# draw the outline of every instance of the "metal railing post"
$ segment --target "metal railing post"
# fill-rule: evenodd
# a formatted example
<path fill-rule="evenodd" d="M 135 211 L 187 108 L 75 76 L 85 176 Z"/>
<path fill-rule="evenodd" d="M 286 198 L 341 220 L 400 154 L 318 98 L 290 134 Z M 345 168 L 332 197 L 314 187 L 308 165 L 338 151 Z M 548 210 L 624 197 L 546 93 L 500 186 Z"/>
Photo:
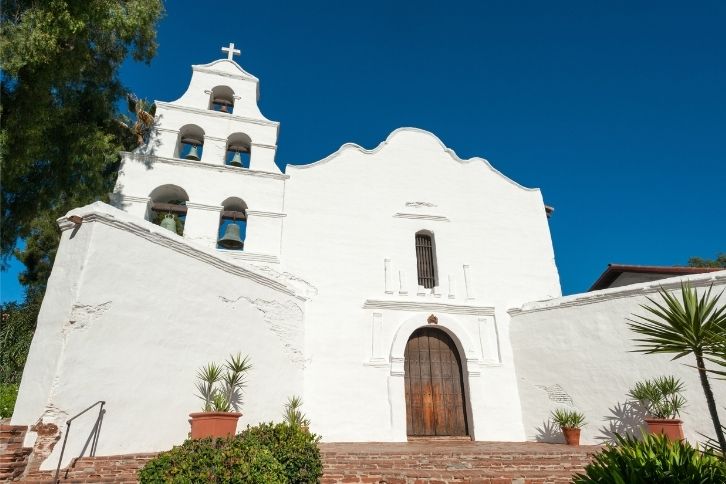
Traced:
<path fill-rule="evenodd" d="M 60 468 L 66 445 L 71 423 L 73 420 L 82 415 L 100 403 L 99 418 L 100 420 L 101 416 L 101 412 L 103 412 L 103 406 L 105 405 L 105 401 L 98 401 L 93 404 L 84 410 L 72 417 L 66 422 L 67 426 L 61 451 L 54 477 L 54 483 L 58 484 L 59 480 L 58 479 Z M 97 419 L 97 426 L 95 432 L 100 432 Z M 97 434 L 94 439 L 97 444 Z M 95 452 L 95 443 L 94 445 L 94 454 Z"/>

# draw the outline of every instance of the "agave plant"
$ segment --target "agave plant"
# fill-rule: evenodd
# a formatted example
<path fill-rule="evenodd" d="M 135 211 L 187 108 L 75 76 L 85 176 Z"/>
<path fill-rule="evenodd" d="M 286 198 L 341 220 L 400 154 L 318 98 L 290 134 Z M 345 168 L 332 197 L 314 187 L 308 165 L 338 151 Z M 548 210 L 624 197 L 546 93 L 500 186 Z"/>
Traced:
<path fill-rule="evenodd" d="M 575 410 L 573 410 L 558 408 L 551 412 L 551 420 L 562 429 L 577 429 L 581 428 L 586 424 L 584 414 Z"/>
<path fill-rule="evenodd" d="M 229 359 L 222 365 L 212 362 L 200 368 L 197 373 L 198 380 L 196 384 L 197 396 L 204 402 L 203 411 L 208 412 L 223 412 L 238 411 L 242 403 L 242 392 L 246 384 L 246 374 L 252 367 L 248 357 L 243 358 L 240 353 L 236 355 L 230 355 Z"/>
<path fill-rule="evenodd" d="M 691 354 L 695 357 L 697 369 L 709 411 L 722 454 L 726 456 L 726 440 L 718 414 L 714 397 L 708 377 L 708 371 L 705 364 L 705 360 L 713 361 L 726 334 L 726 306 L 717 304 L 724 291 L 712 297 L 712 286 L 699 298 L 697 291 L 686 283 L 681 283 L 681 299 L 660 288 L 660 302 L 648 297 L 649 305 L 641 305 L 647 315 L 633 315 L 633 319 L 628 319 L 630 329 L 642 336 L 634 340 L 637 344 L 637 351 L 648 354 L 661 353 L 674 354 L 673 359 L 678 359 Z"/>
<path fill-rule="evenodd" d="M 673 419 L 679 416 L 682 409 L 686 405 L 686 400 L 682 395 L 684 388 L 683 383 L 678 379 L 672 376 L 664 376 L 649 380 L 645 380 L 641 382 L 637 382 L 633 388 L 629 391 L 628 396 L 639 402 L 650 416 L 660 419 Z"/>

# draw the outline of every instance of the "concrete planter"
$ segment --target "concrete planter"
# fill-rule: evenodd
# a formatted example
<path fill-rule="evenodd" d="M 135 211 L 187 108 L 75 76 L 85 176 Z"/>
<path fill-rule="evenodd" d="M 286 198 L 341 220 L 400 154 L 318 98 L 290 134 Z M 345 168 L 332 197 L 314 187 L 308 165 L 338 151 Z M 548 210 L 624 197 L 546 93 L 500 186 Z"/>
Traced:
<path fill-rule="evenodd" d="M 208 437 L 226 437 L 235 435 L 238 419 L 243 414 L 235 412 L 200 412 L 189 414 L 191 427 L 191 439 L 200 439 Z"/>
<path fill-rule="evenodd" d="M 566 444 L 572 446 L 579 446 L 581 428 L 561 428 L 565 438 Z"/>
<path fill-rule="evenodd" d="M 649 432 L 653 434 L 663 434 L 670 440 L 683 440 L 684 436 L 682 422 L 680 419 L 668 419 L 646 418 L 645 420 Z"/>

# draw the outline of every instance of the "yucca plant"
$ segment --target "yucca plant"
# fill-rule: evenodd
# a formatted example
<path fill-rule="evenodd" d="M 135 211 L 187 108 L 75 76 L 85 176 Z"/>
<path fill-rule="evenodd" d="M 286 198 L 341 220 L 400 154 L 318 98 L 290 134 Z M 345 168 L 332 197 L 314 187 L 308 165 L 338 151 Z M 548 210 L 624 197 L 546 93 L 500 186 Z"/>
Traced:
<path fill-rule="evenodd" d="M 633 388 L 629 391 L 628 396 L 639 402 L 650 416 L 660 419 L 676 419 L 680 414 L 680 412 L 686 403 L 686 399 L 682 395 L 684 388 L 683 383 L 678 379 L 672 376 L 664 376 L 645 381 L 637 382 Z"/>
<path fill-rule="evenodd" d="M 306 428 L 309 426 L 309 421 L 301 410 L 302 404 L 302 399 L 299 397 L 294 395 L 289 397 L 287 402 L 285 403 L 284 408 L 283 417 L 285 422 L 292 426 Z"/>
<path fill-rule="evenodd" d="M 665 483 L 671 484 L 694 483 L 702 484 L 726 482 L 726 463 L 709 451 L 702 451 L 692 446 L 685 441 L 672 441 L 661 435 L 644 435 L 640 441 L 631 436 L 622 437 L 616 434 L 617 444 L 609 446 L 595 456 L 590 464 L 586 466 L 584 474 L 577 474 L 572 482 L 576 484 L 601 484 L 605 483 L 624 484 L 642 484 Z"/>
<path fill-rule="evenodd" d="M 562 429 L 577 429 L 581 428 L 586 424 L 584 414 L 574 410 L 558 408 L 551 412 L 551 420 Z"/>
<path fill-rule="evenodd" d="M 223 412 L 238 411 L 242 401 L 242 392 L 246 384 L 246 374 L 252 367 L 248 357 L 243 357 L 239 354 L 230 356 L 223 366 L 213 362 L 200 368 L 197 373 L 197 396 L 204 402 L 203 411 L 208 412 Z"/>
<path fill-rule="evenodd" d="M 695 356 L 697 370 L 722 454 L 726 455 L 726 442 L 718 414 L 714 397 L 708 378 L 705 360 L 716 353 L 718 345 L 726 333 L 726 306 L 717 306 L 723 292 L 712 296 L 712 286 L 699 298 L 697 291 L 686 283 L 681 283 L 681 300 L 662 288 L 659 290 L 660 302 L 648 297 L 649 305 L 641 305 L 647 315 L 633 315 L 633 319 L 628 319 L 631 330 L 643 336 L 635 339 L 638 351 L 648 354 L 663 353 L 674 354 L 673 359 L 678 359 L 691 354 Z"/>

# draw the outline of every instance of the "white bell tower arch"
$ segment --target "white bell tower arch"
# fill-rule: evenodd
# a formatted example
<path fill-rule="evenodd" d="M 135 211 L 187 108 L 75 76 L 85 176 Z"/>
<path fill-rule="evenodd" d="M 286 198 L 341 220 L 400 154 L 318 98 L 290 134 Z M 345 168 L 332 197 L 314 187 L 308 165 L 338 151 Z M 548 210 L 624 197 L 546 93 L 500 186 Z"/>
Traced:
<path fill-rule="evenodd" d="M 192 66 L 192 75 L 187 89 L 179 99 L 170 102 L 156 101 L 155 121 L 148 143 L 131 153 L 122 153 L 122 164 L 113 197 L 114 205 L 128 212 L 152 221 L 150 214 L 159 209 L 149 195 L 159 186 L 174 185 L 184 190 L 189 196 L 179 214 L 184 220 L 183 237 L 192 242 L 216 249 L 222 256 L 275 263 L 279 261 L 283 203 L 284 181 L 288 177 L 282 173 L 275 161 L 279 123 L 266 118 L 259 109 L 259 80 L 232 60 L 242 52 L 232 43 L 221 49 L 226 57 L 206 64 Z M 220 223 L 226 213 L 222 202 L 231 198 L 245 200 L 247 229 L 243 249 L 230 250 L 218 244 Z"/>

